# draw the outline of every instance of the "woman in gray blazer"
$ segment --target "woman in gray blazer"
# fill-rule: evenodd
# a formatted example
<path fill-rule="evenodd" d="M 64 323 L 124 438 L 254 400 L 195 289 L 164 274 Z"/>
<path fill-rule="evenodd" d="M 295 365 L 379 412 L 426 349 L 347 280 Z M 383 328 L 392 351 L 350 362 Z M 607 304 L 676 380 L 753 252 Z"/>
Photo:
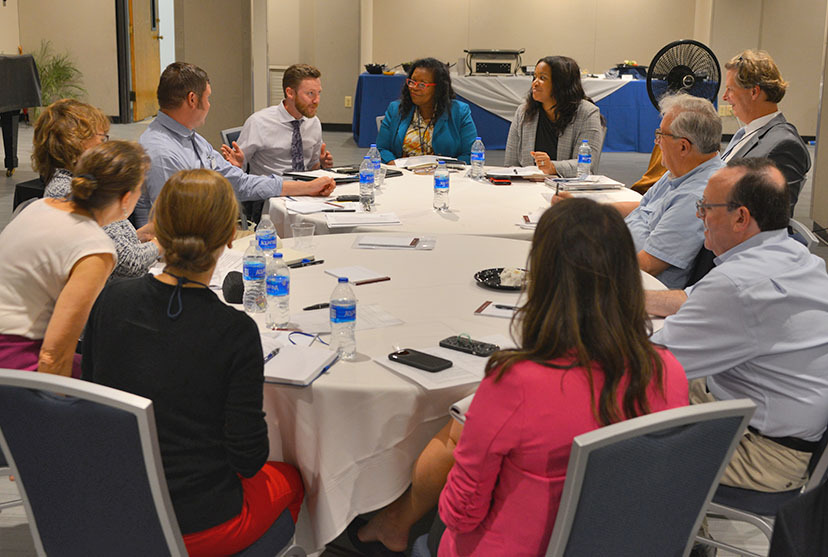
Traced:
<path fill-rule="evenodd" d="M 531 88 L 526 100 L 517 110 L 510 128 L 506 147 L 505 162 L 506 166 L 530 166 L 535 164 L 546 174 L 574 177 L 577 173 L 577 152 L 583 139 L 588 139 L 592 154 L 591 173 L 597 172 L 604 136 L 603 120 L 598 109 L 585 94 L 582 86 L 579 66 L 575 60 L 562 56 L 551 56 L 540 59 L 535 67 Z"/>

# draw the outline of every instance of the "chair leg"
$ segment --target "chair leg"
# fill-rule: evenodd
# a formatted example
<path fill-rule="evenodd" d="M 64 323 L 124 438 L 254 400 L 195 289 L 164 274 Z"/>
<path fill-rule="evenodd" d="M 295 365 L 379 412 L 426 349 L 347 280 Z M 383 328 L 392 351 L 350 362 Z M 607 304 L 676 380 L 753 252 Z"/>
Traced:
<path fill-rule="evenodd" d="M 695 542 L 701 544 L 710 546 L 728 551 L 744 557 L 768 557 L 765 555 L 755 553 L 745 549 L 734 546 L 728 543 L 697 535 L 695 538 Z"/>

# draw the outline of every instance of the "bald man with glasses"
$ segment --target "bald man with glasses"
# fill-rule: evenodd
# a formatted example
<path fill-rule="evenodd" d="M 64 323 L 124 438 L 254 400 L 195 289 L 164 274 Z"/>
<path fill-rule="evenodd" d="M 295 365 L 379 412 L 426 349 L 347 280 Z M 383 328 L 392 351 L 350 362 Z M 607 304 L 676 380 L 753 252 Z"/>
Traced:
<path fill-rule="evenodd" d="M 828 278 L 824 261 L 788 235 L 788 193 L 784 176 L 771 160 L 763 158 L 736 159 L 714 174 L 696 205 L 698 220 L 704 224 L 705 246 L 715 254 L 717 266 L 689 290 L 647 291 L 647 309 L 653 315 L 666 316 L 664 327 L 652 336 L 652 342 L 666 346 L 679 360 L 691 381 L 690 398 L 692 403 L 748 397 L 756 403 L 757 411 L 720 483 L 726 485 L 767 492 L 795 490 L 807 481 L 807 465 L 828 423 Z"/>

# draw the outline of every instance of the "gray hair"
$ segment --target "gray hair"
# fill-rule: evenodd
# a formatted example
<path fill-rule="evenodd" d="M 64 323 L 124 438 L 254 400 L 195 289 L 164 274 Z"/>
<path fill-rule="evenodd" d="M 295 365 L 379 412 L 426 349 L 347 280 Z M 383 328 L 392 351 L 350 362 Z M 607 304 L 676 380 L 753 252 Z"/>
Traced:
<path fill-rule="evenodd" d="M 662 118 L 673 111 L 675 115 L 671 125 L 671 134 L 687 138 L 701 154 L 708 154 L 716 151 L 720 148 L 722 135 L 722 124 L 714 106 L 710 101 L 684 93 L 678 93 L 661 98 L 660 104 Z"/>

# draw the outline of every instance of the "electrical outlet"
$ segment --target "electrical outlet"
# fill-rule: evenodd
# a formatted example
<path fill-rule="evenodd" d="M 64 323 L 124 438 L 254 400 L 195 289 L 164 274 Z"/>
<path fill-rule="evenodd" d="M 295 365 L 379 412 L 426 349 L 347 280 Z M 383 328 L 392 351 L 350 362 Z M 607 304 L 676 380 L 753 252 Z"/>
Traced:
<path fill-rule="evenodd" d="M 351 96 L 345 96 L 344 99 L 344 106 L 347 108 L 351 108 L 353 105 L 353 97 Z"/>
<path fill-rule="evenodd" d="M 718 105 L 718 114 L 723 117 L 733 116 L 733 107 L 729 104 L 723 103 Z"/>

